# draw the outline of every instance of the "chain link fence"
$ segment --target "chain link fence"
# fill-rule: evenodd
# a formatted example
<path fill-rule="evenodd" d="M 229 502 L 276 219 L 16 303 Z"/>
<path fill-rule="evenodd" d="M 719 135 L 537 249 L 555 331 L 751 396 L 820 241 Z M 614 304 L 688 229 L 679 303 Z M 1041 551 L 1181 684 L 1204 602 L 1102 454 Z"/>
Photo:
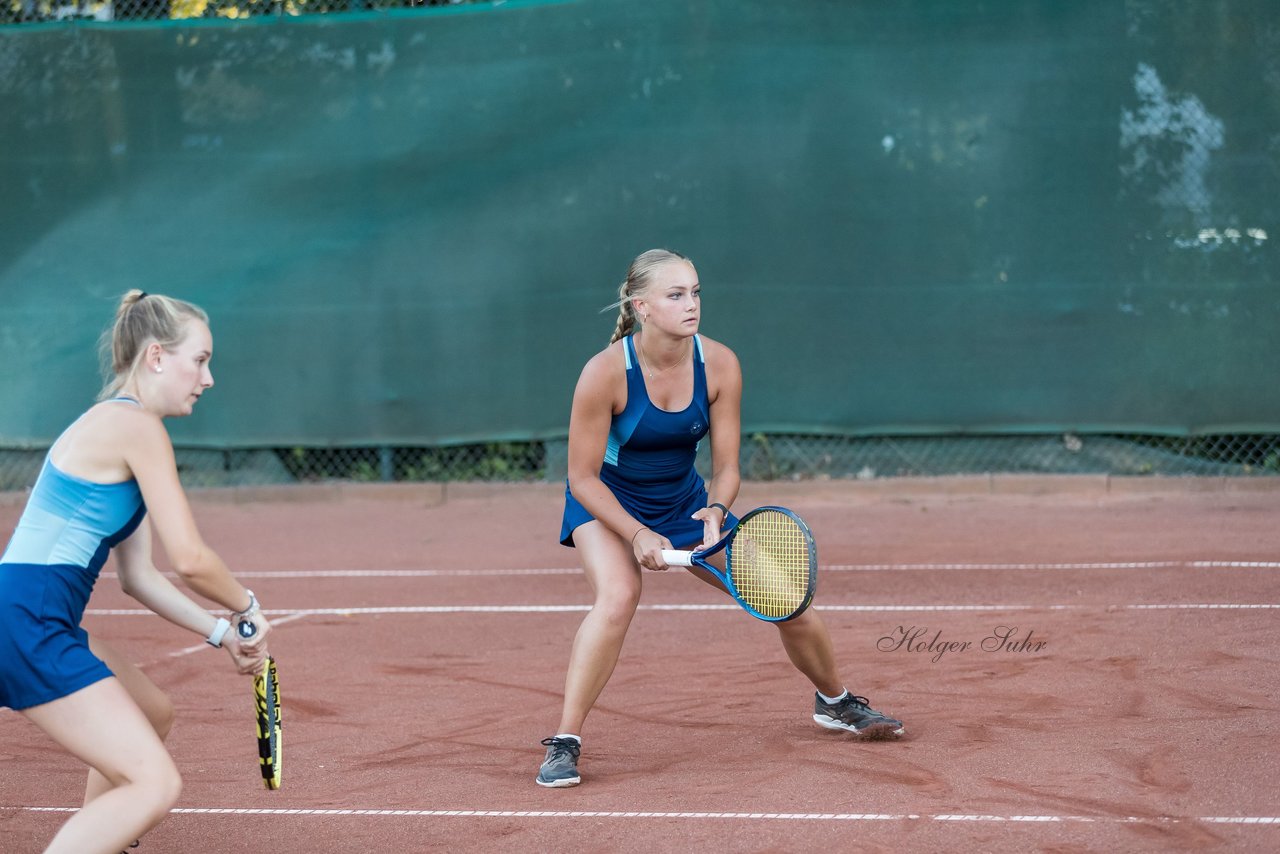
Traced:
<path fill-rule="evenodd" d="M 1265 434 L 1180 437 L 1122 434 L 1084 435 L 852 437 L 756 433 L 743 437 L 740 462 L 745 480 L 863 479 L 1013 473 L 1197 476 L 1280 476 L 1280 434 Z M 498 442 L 438 447 L 283 448 L 218 450 L 178 449 L 177 458 L 183 482 L 190 487 L 268 485 L 331 481 L 376 482 L 469 481 L 538 482 L 563 480 L 567 469 L 567 442 Z M 44 457 L 44 449 L 0 449 L 0 491 L 24 490 L 33 485 Z M 709 442 L 699 452 L 698 469 L 709 476 Z"/>
<path fill-rule="evenodd" d="M 117 0 L 0 0 L 0 24 L 75 20 L 104 21 L 148 21 L 211 18 L 238 19 L 269 16 L 289 16 L 462 5 L 470 3 L 489 2 L 497 6 L 503 1 L 481 0 Z"/>

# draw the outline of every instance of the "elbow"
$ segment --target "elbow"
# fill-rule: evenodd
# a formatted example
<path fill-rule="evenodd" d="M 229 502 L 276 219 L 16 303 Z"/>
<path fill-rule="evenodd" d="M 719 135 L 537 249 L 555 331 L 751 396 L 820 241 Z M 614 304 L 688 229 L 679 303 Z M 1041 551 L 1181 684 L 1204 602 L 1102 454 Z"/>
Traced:
<path fill-rule="evenodd" d="M 713 474 L 712 481 L 718 484 L 732 485 L 736 488 L 741 483 L 741 477 L 739 466 L 735 463 L 717 468 Z"/>
<path fill-rule="evenodd" d="M 205 550 L 201 547 L 192 547 L 172 556 L 172 563 L 174 571 L 184 582 L 188 583 L 202 576 L 205 572 L 208 562 L 205 556 Z"/>
<path fill-rule="evenodd" d="M 149 561 L 142 561 L 134 559 L 120 559 L 117 565 L 117 574 L 122 592 L 133 599 L 141 601 L 157 571 Z"/>
<path fill-rule="evenodd" d="M 122 572 L 119 575 L 120 586 L 123 593 L 132 598 L 137 598 L 137 588 L 130 574 Z"/>
<path fill-rule="evenodd" d="M 183 582 L 189 586 L 194 581 L 198 580 L 203 574 L 201 565 L 197 563 L 178 563 L 174 565 L 174 571 Z"/>
<path fill-rule="evenodd" d="M 584 488 L 589 483 L 593 481 L 598 481 L 598 475 L 577 473 L 570 472 L 567 479 L 569 491 L 576 501 L 582 502 Z"/>

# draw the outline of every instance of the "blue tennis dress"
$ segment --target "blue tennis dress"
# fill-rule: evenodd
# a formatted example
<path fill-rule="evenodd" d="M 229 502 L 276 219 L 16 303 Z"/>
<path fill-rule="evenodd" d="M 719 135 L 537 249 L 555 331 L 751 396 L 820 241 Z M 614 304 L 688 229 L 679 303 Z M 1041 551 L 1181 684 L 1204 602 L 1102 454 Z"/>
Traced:
<path fill-rule="evenodd" d="M 6 551 L 0 559 L 0 706 L 22 709 L 59 699 L 113 674 L 89 649 L 87 634 L 79 625 L 95 582 L 111 548 L 132 534 L 144 517 L 146 509 L 136 480 L 103 484 L 74 477 L 59 470 L 47 459 Z"/>
<path fill-rule="evenodd" d="M 631 336 L 623 338 L 627 385 L 627 402 L 623 411 L 613 416 L 600 477 L 621 504 L 640 523 L 664 536 L 677 548 L 700 544 L 705 530 L 701 521 L 689 517 L 708 503 L 706 486 L 694 465 L 699 442 L 709 431 L 710 421 L 705 365 L 700 337 L 694 336 L 694 389 L 690 405 L 680 412 L 669 412 L 654 405 L 648 395 Z M 573 546 L 573 530 L 594 518 L 574 497 L 566 484 L 565 503 L 560 540 L 563 545 Z M 726 530 L 738 521 L 731 515 L 725 521 Z"/>

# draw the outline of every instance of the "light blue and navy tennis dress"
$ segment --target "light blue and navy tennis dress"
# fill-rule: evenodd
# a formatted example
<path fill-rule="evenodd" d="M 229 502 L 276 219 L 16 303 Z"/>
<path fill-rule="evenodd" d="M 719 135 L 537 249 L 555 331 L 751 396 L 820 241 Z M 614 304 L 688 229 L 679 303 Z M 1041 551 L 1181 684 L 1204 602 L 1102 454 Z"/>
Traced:
<path fill-rule="evenodd" d="M 89 650 L 87 634 L 79 625 L 95 582 L 111 548 L 132 534 L 147 512 L 137 482 L 98 483 L 67 475 L 47 458 L 0 564 L 0 706 L 22 709 L 58 699 L 114 674 Z"/>
<path fill-rule="evenodd" d="M 600 477 L 625 510 L 645 526 L 663 535 L 677 548 L 695 545 L 703 540 L 704 525 L 690 516 L 707 505 L 708 497 L 705 484 L 694 465 L 699 442 L 709 431 L 710 417 L 705 365 L 700 337 L 694 336 L 694 388 L 691 402 L 683 411 L 671 412 L 658 408 L 649 398 L 631 335 L 623 339 L 627 386 L 627 402 L 623 411 L 613 416 Z M 573 530 L 595 518 L 576 500 L 567 487 L 560 542 L 573 547 Z M 738 522 L 731 514 L 724 523 L 725 530 Z"/>

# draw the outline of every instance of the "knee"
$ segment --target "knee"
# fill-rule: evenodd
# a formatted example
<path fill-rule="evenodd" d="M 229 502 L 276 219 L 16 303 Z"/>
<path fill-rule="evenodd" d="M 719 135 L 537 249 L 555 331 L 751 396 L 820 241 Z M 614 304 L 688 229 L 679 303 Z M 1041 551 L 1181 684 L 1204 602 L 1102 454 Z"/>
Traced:
<path fill-rule="evenodd" d="M 134 769 L 129 781 L 145 790 L 150 798 L 157 806 L 167 810 L 177 802 L 182 790 L 182 781 L 181 776 L 171 756 L 162 748 L 158 748 Z"/>
<path fill-rule="evenodd" d="M 619 585 L 607 591 L 601 591 L 597 598 L 593 609 L 599 613 L 610 623 L 627 625 L 631 621 L 638 606 L 640 598 L 640 585 Z"/>
<path fill-rule="evenodd" d="M 161 751 L 148 757 L 133 769 L 104 774 L 113 787 L 129 786 L 137 802 L 146 804 L 153 820 L 158 821 L 176 805 L 181 794 L 183 782 L 176 766 L 167 752 Z"/>
<path fill-rule="evenodd" d="M 183 783 L 180 773 L 171 760 L 154 769 L 154 773 L 148 776 L 145 784 L 148 790 L 153 793 L 153 799 L 156 811 L 159 816 L 166 814 L 177 804 L 182 792 Z"/>
<path fill-rule="evenodd" d="M 813 608 L 808 608 L 799 615 L 791 620 L 775 623 L 781 633 L 785 636 L 802 636 L 816 631 L 820 632 L 824 631 L 825 627 L 820 618 Z"/>
<path fill-rule="evenodd" d="M 178 802 L 182 793 L 183 781 L 180 774 L 175 768 L 171 776 L 166 779 L 163 793 L 164 810 L 167 814 Z"/>
<path fill-rule="evenodd" d="M 161 703 L 154 708 L 147 710 L 147 717 L 153 728 L 163 741 L 170 732 L 175 721 L 175 711 L 173 703 L 165 696 Z"/>

